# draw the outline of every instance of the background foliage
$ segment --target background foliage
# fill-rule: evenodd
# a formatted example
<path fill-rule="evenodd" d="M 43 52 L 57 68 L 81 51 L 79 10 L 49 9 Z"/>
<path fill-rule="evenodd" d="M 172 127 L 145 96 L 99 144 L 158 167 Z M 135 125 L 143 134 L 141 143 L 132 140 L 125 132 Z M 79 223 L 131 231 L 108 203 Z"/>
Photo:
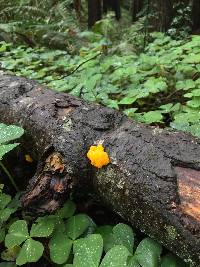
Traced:
<path fill-rule="evenodd" d="M 200 45 L 200 36 L 195 36 L 186 40 L 174 40 L 162 33 L 154 33 L 150 34 L 151 41 L 145 48 L 143 52 L 138 53 L 129 44 L 130 39 L 113 46 L 100 34 L 89 32 L 81 32 L 79 39 L 89 39 L 87 46 L 81 48 L 78 55 L 73 56 L 69 52 L 58 50 L 50 50 L 43 48 L 29 48 L 22 46 L 14 47 L 10 44 L 2 42 L 0 48 L 1 68 L 15 74 L 38 80 L 39 82 L 47 85 L 53 89 L 60 91 L 64 91 L 89 101 L 95 101 L 107 106 L 121 110 L 126 114 L 132 118 L 142 122 L 159 125 L 161 127 L 166 127 L 170 126 L 176 129 L 186 131 L 200 137 L 200 53 L 199 49 Z M 141 43 L 143 38 L 141 34 Z"/>
<path fill-rule="evenodd" d="M 40 1 L 22 0 L 9 1 L 1 0 L 0 25 L 2 39 L 8 42 L 1 42 L 0 53 L 1 69 L 36 80 L 58 91 L 64 91 L 89 101 L 95 101 L 107 106 L 121 110 L 130 117 L 142 122 L 158 125 L 162 127 L 169 127 L 189 132 L 200 137 L 200 74 L 200 36 L 188 36 L 191 31 L 192 23 L 191 12 L 195 1 L 181 1 L 171 2 L 175 14 L 168 30 L 170 36 L 160 32 L 151 32 L 158 12 L 158 3 L 154 1 L 143 1 L 143 7 L 138 14 L 139 19 L 132 25 L 129 13 L 136 1 L 124 1 L 122 7 L 122 19 L 118 23 L 110 13 L 95 24 L 92 31 L 86 31 L 87 13 L 87 1 L 81 1 L 81 7 L 82 17 L 78 21 L 76 10 L 73 5 L 75 1 L 70 0 L 60 1 Z M 43 44 L 55 49 L 46 49 Z M 18 45 L 23 42 L 26 46 Z M 12 45 L 9 41 L 15 42 Z"/>

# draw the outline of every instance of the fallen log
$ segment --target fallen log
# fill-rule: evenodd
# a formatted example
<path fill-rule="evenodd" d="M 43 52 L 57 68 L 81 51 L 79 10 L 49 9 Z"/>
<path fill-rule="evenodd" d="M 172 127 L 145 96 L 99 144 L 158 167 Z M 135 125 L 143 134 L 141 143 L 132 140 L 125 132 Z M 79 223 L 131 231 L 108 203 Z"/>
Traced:
<path fill-rule="evenodd" d="M 23 141 L 26 146 L 39 161 L 37 172 L 30 182 L 27 191 L 23 197 L 23 206 L 28 209 L 34 209 L 38 212 L 45 211 L 52 212 L 56 210 L 70 193 L 76 190 L 84 191 L 88 188 L 95 191 L 104 203 L 132 224 L 161 243 L 194 266 L 200 266 L 200 140 L 186 133 L 166 130 L 141 124 L 129 119 L 120 112 L 92 103 L 85 102 L 70 95 L 49 90 L 33 81 L 18 77 L 0 74 L 0 121 L 9 124 L 13 123 L 23 126 L 26 131 Z M 111 160 L 110 164 L 102 168 L 98 169 L 91 165 L 86 155 L 91 145 L 98 144 L 100 141 L 103 145 Z"/>

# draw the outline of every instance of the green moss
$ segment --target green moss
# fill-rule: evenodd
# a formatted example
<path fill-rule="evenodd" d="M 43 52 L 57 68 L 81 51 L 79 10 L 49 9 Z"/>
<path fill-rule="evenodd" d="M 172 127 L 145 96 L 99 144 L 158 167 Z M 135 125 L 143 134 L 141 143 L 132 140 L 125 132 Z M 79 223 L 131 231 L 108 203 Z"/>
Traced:
<path fill-rule="evenodd" d="M 72 126 L 73 124 L 72 125 L 72 121 L 69 117 L 69 119 L 67 119 L 63 125 L 63 127 L 66 132 L 71 131 Z"/>
<path fill-rule="evenodd" d="M 176 230 L 174 226 L 166 226 L 166 229 L 169 239 L 174 240 L 177 236 L 178 235 Z"/>
<path fill-rule="evenodd" d="M 111 166 L 106 166 L 108 167 L 101 168 L 98 173 L 98 176 L 101 177 L 99 178 L 104 177 L 104 180 L 106 176 L 106 180 L 107 182 L 111 182 L 111 183 L 115 180 L 116 174 L 114 170 Z"/>

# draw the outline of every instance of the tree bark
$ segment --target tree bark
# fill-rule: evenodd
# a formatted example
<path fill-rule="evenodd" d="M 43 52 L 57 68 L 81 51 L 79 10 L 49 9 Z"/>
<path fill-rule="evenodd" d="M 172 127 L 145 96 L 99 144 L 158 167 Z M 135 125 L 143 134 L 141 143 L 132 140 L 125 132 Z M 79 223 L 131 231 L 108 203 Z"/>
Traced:
<path fill-rule="evenodd" d="M 101 0 L 88 0 L 88 27 L 91 28 L 97 21 L 101 19 L 102 13 Z"/>
<path fill-rule="evenodd" d="M 132 3 L 132 8 L 131 6 L 132 12 L 132 18 L 133 22 L 137 21 L 137 17 L 138 13 L 142 10 L 144 3 L 144 1 L 142 0 L 133 0 Z"/>
<path fill-rule="evenodd" d="M 195 32 L 199 34 L 200 34 L 200 1 L 198 0 L 193 0 L 192 11 L 192 16 L 193 28 L 193 32 Z"/>
<path fill-rule="evenodd" d="M 149 0 L 149 3 L 151 7 L 154 11 L 155 13 L 153 18 L 151 22 L 150 20 L 150 25 L 152 26 L 152 30 L 157 31 L 167 31 L 169 27 L 173 17 L 173 1 L 171 0 L 166 1 L 160 0 Z"/>
<path fill-rule="evenodd" d="M 107 13 L 109 9 L 110 9 L 115 12 L 116 19 L 119 20 L 120 20 L 121 16 L 121 13 L 120 0 L 103 0 L 103 12 L 106 13 Z"/>
<path fill-rule="evenodd" d="M 21 125 L 27 132 L 22 140 L 31 154 L 39 160 L 38 169 L 29 186 L 23 198 L 23 206 L 28 209 L 32 208 L 41 211 L 45 210 L 52 212 L 59 207 L 68 194 L 77 190 L 81 192 L 89 188 L 99 196 L 103 202 L 129 222 L 155 239 L 184 259 L 193 262 L 193 266 L 200 266 L 200 140 L 182 132 L 169 131 L 141 124 L 129 119 L 120 112 L 92 103 L 88 103 L 64 93 L 60 93 L 47 89 L 33 81 L 19 77 L 0 75 L 0 121 L 5 123 Z M 87 158 L 86 154 L 90 146 L 98 143 L 102 142 L 111 160 L 110 164 L 100 169 L 93 167 Z"/>
<path fill-rule="evenodd" d="M 82 21 L 81 14 L 81 0 L 73 0 L 73 3 L 75 10 L 78 21 L 81 22 Z"/>

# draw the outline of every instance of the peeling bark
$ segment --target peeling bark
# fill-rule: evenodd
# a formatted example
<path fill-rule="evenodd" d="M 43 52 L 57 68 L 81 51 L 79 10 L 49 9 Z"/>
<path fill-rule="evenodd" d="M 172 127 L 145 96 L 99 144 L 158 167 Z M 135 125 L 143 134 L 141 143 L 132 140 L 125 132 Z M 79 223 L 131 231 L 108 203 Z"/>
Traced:
<path fill-rule="evenodd" d="M 26 133 L 22 141 L 35 157 L 39 159 L 38 170 L 30 182 L 28 189 L 23 198 L 23 204 L 26 208 L 52 212 L 61 205 L 63 200 L 72 192 L 80 188 L 84 190 L 89 186 L 96 192 L 103 202 L 139 229 L 158 241 L 184 259 L 192 262 L 194 266 L 200 266 L 200 221 L 199 212 L 200 208 L 199 197 L 200 165 L 200 140 L 185 133 L 165 130 L 138 123 L 129 119 L 119 112 L 93 103 L 88 103 L 67 94 L 61 93 L 46 89 L 33 81 L 18 77 L 0 75 L 0 121 L 6 123 L 15 123 L 25 128 Z M 96 144 L 103 140 L 103 145 L 110 157 L 112 163 L 98 170 L 89 163 L 86 154 L 90 146 Z"/>

